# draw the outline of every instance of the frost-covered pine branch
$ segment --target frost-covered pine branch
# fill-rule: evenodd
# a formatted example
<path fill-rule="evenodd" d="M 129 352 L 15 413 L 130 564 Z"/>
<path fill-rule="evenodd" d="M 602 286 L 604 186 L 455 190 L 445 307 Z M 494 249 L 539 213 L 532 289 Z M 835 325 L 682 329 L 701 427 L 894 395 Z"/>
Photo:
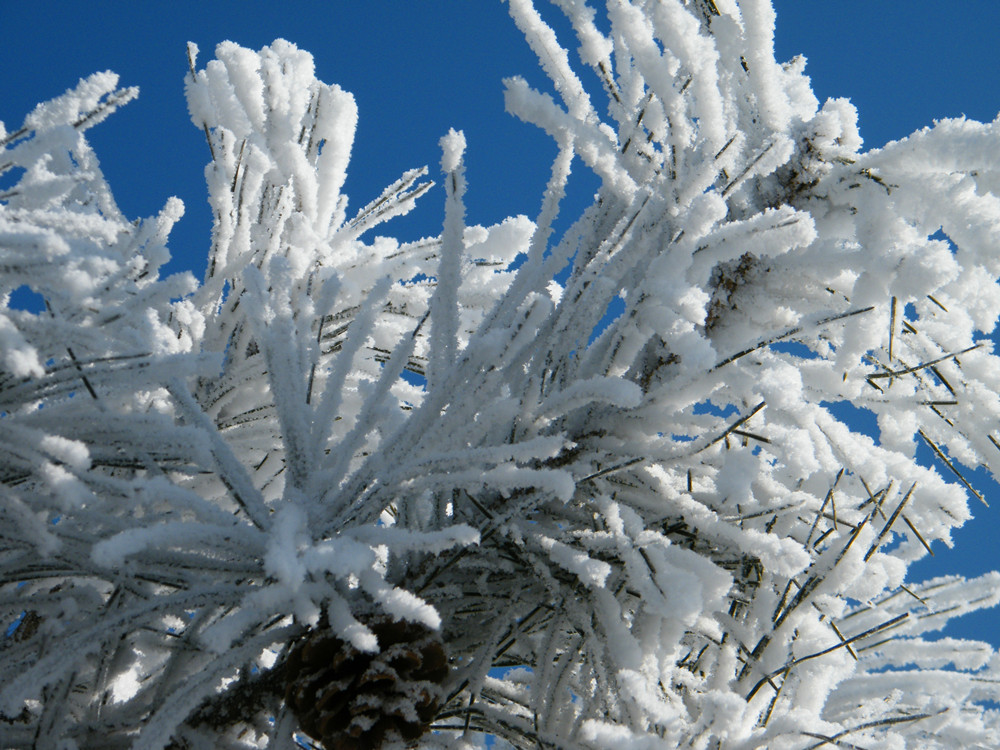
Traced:
<path fill-rule="evenodd" d="M 609 0 L 599 14 L 580 0 L 555 0 L 579 36 L 578 64 L 529 0 L 508 0 L 511 14 L 551 79 L 557 99 L 514 78 L 506 83 L 508 110 L 549 132 L 559 147 L 537 215 L 479 227 L 464 208 L 463 134 L 442 134 L 442 234 L 409 244 L 379 234 L 431 187 L 422 168 L 410 171 L 355 213 L 342 192 L 358 115 L 351 94 L 316 80 L 310 55 L 281 40 L 257 53 L 225 42 L 203 70 L 191 45 L 187 91 L 193 122 L 209 141 L 208 189 L 215 219 L 205 281 L 158 275 L 178 200 L 153 219 L 129 223 L 117 209 L 83 133 L 136 94 L 102 73 L 34 111 L 15 133 L 0 129 L 0 296 L 0 598 L 7 635 L 0 643 L 0 746 L 15 748 L 375 748 L 401 744 L 578 748 L 997 747 L 1000 663 L 990 644 L 935 637 L 951 618 L 1000 601 L 1000 575 L 908 581 L 907 570 L 969 517 L 966 466 L 1000 467 L 1000 370 L 988 337 L 999 315 L 1000 125 L 950 119 L 876 151 L 862 152 L 854 108 L 845 100 L 815 101 L 800 58 L 781 65 L 773 57 L 774 13 L 766 0 Z M 600 193 L 563 236 L 553 230 L 574 159 L 600 176 Z M 844 418 L 846 404 L 877 416 L 878 443 Z M 10 306 L 11 293 L 26 287 L 45 300 L 38 313 Z M 590 66 L 604 90 L 587 91 L 580 68 Z M 931 448 L 933 465 L 916 460 L 918 444 Z"/>

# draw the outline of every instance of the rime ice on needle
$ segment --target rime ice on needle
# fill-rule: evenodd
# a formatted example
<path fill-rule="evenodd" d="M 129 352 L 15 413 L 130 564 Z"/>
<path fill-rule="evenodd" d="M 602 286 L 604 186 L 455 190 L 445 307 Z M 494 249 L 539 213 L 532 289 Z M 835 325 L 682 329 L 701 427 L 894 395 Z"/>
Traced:
<path fill-rule="evenodd" d="M 342 735 L 370 745 L 419 728 L 417 708 L 437 707 L 423 746 L 468 747 L 491 734 L 501 746 L 583 748 L 993 747 L 1000 744 L 998 656 L 988 644 L 933 638 L 953 616 L 998 603 L 1000 575 L 908 582 L 906 570 L 970 516 L 964 466 L 1000 467 L 1000 370 L 988 338 L 1000 311 L 1000 125 L 950 119 L 876 151 L 862 152 L 854 108 L 845 100 L 815 101 L 800 58 L 780 65 L 773 57 L 774 14 L 767 0 L 609 1 L 602 21 L 582 0 L 559 0 L 604 91 L 587 91 L 574 60 L 530 0 L 510 0 L 510 11 L 552 80 L 558 101 L 515 78 L 507 82 L 507 108 L 550 133 L 560 148 L 536 218 L 514 217 L 489 228 L 466 223 L 464 137 L 453 130 L 442 139 L 445 202 L 442 235 L 407 244 L 375 233 L 428 190 L 423 168 L 410 171 L 354 214 L 342 192 L 358 114 L 351 94 L 315 80 L 311 56 L 281 39 L 257 53 L 225 42 L 202 71 L 190 46 L 187 91 L 193 121 L 209 140 L 207 179 L 215 218 L 206 279 L 157 278 L 179 202 L 171 200 L 158 218 L 130 224 L 119 213 L 82 133 L 134 95 L 109 74 L 92 76 L 0 138 L 11 186 L 0 195 L 1 598 L 9 634 L 1 643 L 0 734 L 4 747 L 290 748 L 299 722 L 284 695 L 317 696 L 307 724 L 318 731 L 347 704 L 364 712 Z M 335 659 L 363 658 L 390 671 L 323 686 L 313 658 L 307 690 L 288 656 L 303 642 L 339 644 Z M 602 178 L 601 192 L 561 238 L 551 230 L 575 158 Z M 449 655 L 444 682 L 421 683 L 420 652 L 379 641 L 369 624 L 430 636 L 424 653 Z M 879 443 L 838 418 L 841 401 L 876 415 Z M 39 313 L 10 308 L 10 294 L 25 285 L 46 300 Z M 621 298 L 626 310 L 590 341 L 610 303 Z M 916 462 L 917 444 L 931 448 L 934 464 Z M 571 262 L 565 286 L 552 278 Z"/>

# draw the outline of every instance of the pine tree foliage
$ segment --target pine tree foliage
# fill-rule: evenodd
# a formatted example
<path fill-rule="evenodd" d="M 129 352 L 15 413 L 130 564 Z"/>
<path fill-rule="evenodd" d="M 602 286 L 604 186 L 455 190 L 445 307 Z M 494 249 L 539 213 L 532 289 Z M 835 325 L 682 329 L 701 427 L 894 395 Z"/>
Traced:
<path fill-rule="evenodd" d="M 552 82 L 553 94 L 507 80 L 507 109 L 550 134 L 559 148 L 538 213 L 486 227 L 466 223 L 462 133 L 442 137 L 443 226 L 439 236 L 406 243 L 381 234 L 432 185 L 416 168 L 353 214 L 342 191 L 358 117 L 351 94 L 316 80 L 310 55 L 281 40 L 257 53 L 225 42 L 203 70 L 189 46 L 188 103 L 212 157 L 206 172 L 214 222 L 206 279 L 160 276 L 168 234 L 183 208 L 172 198 L 158 217 L 131 223 L 120 214 L 83 134 L 136 94 L 102 73 L 34 111 L 18 131 L 0 130 L 0 444 L 0 604 L 7 635 L 0 643 L 0 745 L 12 748 L 252 748 L 421 746 L 582 748 L 944 748 L 1000 746 L 1000 659 L 989 644 L 938 637 L 950 618 L 1000 602 L 1000 575 L 909 581 L 906 570 L 970 517 L 966 466 L 1000 470 L 1000 366 L 988 339 L 1000 312 L 1000 125 L 950 119 L 875 151 L 862 152 L 854 108 L 847 100 L 816 101 L 800 58 L 780 65 L 773 56 L 774 13 L 767 0 L 609 0 L 599 13 L 580 0 L 553 0 L 579 37 L 574 57 L 529 0 L 509 0 L 509 9 Z M 562 236 L 552 230 L 575 160 L 600 177 L 600 192 Z M 877 442 L 846 415 L 853 407 L 877 418 Z M 45 301 L 38 313 L 10 303 L 26 288 Z"/>

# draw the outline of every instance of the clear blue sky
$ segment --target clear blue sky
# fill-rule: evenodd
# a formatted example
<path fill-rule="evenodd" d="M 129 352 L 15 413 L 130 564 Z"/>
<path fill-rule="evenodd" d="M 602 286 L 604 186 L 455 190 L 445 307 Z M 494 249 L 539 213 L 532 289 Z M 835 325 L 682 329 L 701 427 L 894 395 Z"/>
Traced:
<path fill-rule="evenodd" d="M 437 141 L 451 126 L 466 131 L 469 221 L 489 224 L 513 213 L 535 214 L 554 149 L 545 136 L 504 113 L 501 78 L 519 73 L 538 86 L 546 86 L 532 55 L 498 0 L 335 0 L 279 3 L 256 0 L 86 3 L 64 0 L 35 4 L 0 0 L 0 26 L 6 34 L 0 49 L 0 119 L 12 130 L 38 101 L 59 94 L 90 72 L 111 69 L 120 74 L 122 85 L 139 85 L 140 98 L 89 133 L 121 209 L 131 218 L 153 215 L 171 194 L 183 198 L 188 212 L 173 233 L 171 270 L 203 270 L 210 225 L 202 175 L 209 151 L 187 116 L 183 93 L 186 41 L 201 46 L 200 67 L 212 57 L 215 44 L 227 38 L 256 49 L 281 36 L 314 53 L 319 78 L 354 92 L 361 115 L 347 191 L 356 210 L 407 168 L 427 164 L 434 176 L 439 158 Z M 818 98 L 848 97 L 858 106 L 865 147 L 878 147 L 942 117 L 965 116 L 991 121 L 1000 109 L 1000 46 L 996 45 L 1000 2 L 943 3 L 938 0 L 878 3 L 867 0 L 776 0 L 778 60 L 804 53 Z M 920 566 L 918 578 L 952 571 L 973 575 L 1000 566 L 1000 549 L 995 545 L 1000 489 L 979 475 L 995 508 L 973 508 L 978 517 L 957 536 L 959 548 Z M 442 194 L 433 191 L 395 230 L 407 239 L 440 231 Z M 954 624 L 952 634 L 1000 642 L 990 612 Z M 578 168 L 575 199 L 584 201 L 597 184 Z"/>

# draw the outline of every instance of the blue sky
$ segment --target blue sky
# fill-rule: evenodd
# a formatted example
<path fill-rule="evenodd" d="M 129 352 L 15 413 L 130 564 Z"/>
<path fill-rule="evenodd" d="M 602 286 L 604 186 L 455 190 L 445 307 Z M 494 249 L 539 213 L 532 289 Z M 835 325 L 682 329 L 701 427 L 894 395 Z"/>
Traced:
<path fill-rule="evenodd" d="M 281 36 L 314 53 L 319 78 L 350 90 L 358 100 L 360 121 L 347 189 L 356 210 L 408 168 L 426 164 L 434 177 L 439 159 L 438 140 L 450 127 L 464 130 L 467 138 L 468 216 L 471 223 L 489 224 L 515 213 L 535 214 L 555 149 L 544 135 L 504 113 L 501 79 L 519 73 L 537 86 L 546 86 L 534 58 L 498 0 L 370 0 L 278 3 L 253 0 L 87 3 L 59 0 L 41 5 L 0 0 L 0 21 L 6 33 L 0 49 L 0 119 L 12 130 L 39 100 L 55 96 L 92 71 L 111 69 L 120 74 L 122 85 L 139 85 L 140 98 L 89 133 L 121 209 L 131 218 L 153 215 L 171 194 L 183 198 L 188 211 L 173 233 L 171 270 L 203 270 L 210 224 L 202 174 L 209 155 L 203 137 L 188 119 L 183 94 L 186 41 L 200 45 L 202 67 L 218 43 L 226 38 L 256 49 Z M 943 3 L 933 0 L 886 3 L 857 0 L 777 0 L 776 52 L 780 61 L 804 53 L 818 98 L 849 97 L 857 106 L 866 147 L 878 147 L 942 117 L 965 116 L 991 121 L 1000 109 L 1000 50 L 995 42 L 1000 22 L 1000 2 Z M 1000 504 L 1000 489 L 978 475 L 995 508 L 974 507 L 977 519 L 958 534 L 956 552 L 943 551 L 919 569 L 917 579 L 951 571 L 973 575 L 1000 566 L 1000 552 L 994 542 Z M 443 195 L 432 191 L 413 215 L 401 220 L 393 231 L 407 239 L 440 232 Z M 989 612 L 955 623 L 952 634 L 1000 642 Z M 578 168 L 571 199 L 582 203 L 594 192 L 595 180 Z"/>

